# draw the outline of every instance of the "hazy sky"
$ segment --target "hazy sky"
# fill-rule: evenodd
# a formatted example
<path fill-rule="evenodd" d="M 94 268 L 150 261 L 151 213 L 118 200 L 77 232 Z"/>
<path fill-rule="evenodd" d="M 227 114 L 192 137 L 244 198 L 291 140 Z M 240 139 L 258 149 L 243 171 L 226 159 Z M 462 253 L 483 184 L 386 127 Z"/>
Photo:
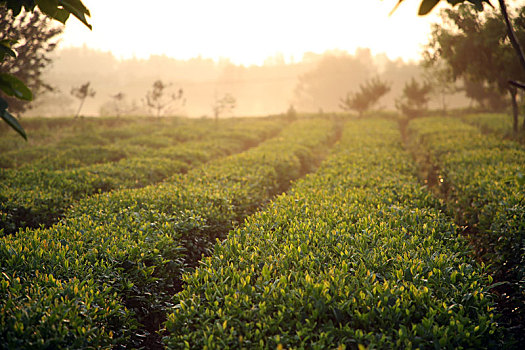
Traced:
<path fill-rule="evenodd" d="M 305 52 L 321 53 L 327 50 L 339 49 L 353 53 L 357 47 L 370 47 L 374 54 L 384 52 L 391 58 L 417 59 L 421 51 L 421 45 L 427 42 L 431 21 L 436 20 L 438 11 L 434 11 L 431 16 L 417 17 L 417 10 L 420 0 L 406 0 L 393 15 L 388 15 L 398 0 L 196 0 L 109 0 L 84 0 L 85 5 L 91 10 L 92 32 L 73 18 L 68 21 L 61 44 L 62 47 L 86 45 L 90 47 L 112 52 L 119 58 L 139 57 L 146 58 L 151 54 L 164 54 L 181 60 L 199 56 L 212 59 L 229 58 L 232 62 L 245 65 L 262 64 L 266 58 L 282 53 L 287 62 L 300 60 Z"/>

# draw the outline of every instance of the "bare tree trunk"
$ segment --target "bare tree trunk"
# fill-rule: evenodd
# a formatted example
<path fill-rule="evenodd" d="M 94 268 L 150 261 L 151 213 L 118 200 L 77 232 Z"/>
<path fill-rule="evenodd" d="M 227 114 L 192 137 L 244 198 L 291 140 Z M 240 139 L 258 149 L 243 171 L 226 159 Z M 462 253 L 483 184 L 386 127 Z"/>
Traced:
<path fill-rule="evenodd" d="M 80 105 L 76 113 L 75 118 L 79 117 L 79 116 L 81 109 L 82 108 L 86 98 L 83 98 L 81 101 Z"/>
<path fill-rule="evenodd" d="M 509 92 L 511 96 L 512 107 L 513 113 L 513 131 L 516 136 L 518 133 L 518 112 L 517 93 L 517 89 L 513 87 L 509 87 Z"/>
<path fill-rule="evenodd" d="M 516 36 L 509 18 L 505 2 L 504 0 L 499 0 L 500 9 L 506 25 L 510 41 L 515 50 L 519 60 L 524 70 L 525 70 L 525 55 L 521 46 Z"/>
<path fill-rule="evenodd" d="M 525 117 L 524 117 L 522 126 L 521 131 L 521 132 L 525 134 Z"/>

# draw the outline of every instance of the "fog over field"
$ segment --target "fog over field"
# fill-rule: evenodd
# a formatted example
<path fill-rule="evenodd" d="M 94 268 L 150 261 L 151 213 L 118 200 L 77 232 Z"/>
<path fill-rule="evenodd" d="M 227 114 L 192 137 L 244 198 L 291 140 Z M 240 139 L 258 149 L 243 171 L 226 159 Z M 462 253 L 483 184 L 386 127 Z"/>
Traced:
<path fill-rule="evenodd" d="M 175 59 L 165 56 L 152 55 L 149 59 L 118 59 L 111 53 L 85 47 L 58 49 L 51 66 L 45 74 L 45 78 L 57 91 L 36 99 L 26 116 L 53 116 L 74 114 L 77 103 L 70 93 L 71 88 L 89 81 L 96 92 L 95 97 L 87 99 L 82 113 L 90 116 L 115 114 L 112 97 L 120 92 L 124 94 L 123 108 L 135 115 L 147 114 L 143 102 L 146 92 L 151 89 L 153 82 L 159 79 L 171 85 L 169 91 L 175 92 L 180 88 L 184 90 L 185 104 L 180 103 L 170 114 L 183 115 L 193 117 L 212 116 L 212 106 L 216 97 L 230 92 L 238 101 L 233 116 L 250 116 L 282 113 L 292 105 L 298 110 L 317 112 L 321 110 L 328 112 L 340 111 L 339 100 L 349 92 L 355 91 L 365 80 L 378 76 L 392 84 L 392 90 L 382 99 L 380 108 L 393 109 L 395 98 L 400 95 L 404 83 L 412 77 L 421 78 L 424 71 L 417 61 L 392 60 L 385 54 L 372 55 L 370 49 L 358 49 L 353 53 L 336 50 L 328 51 L 323 54 L 307 53 L 299 60 L 290 63 L 281 55 L 267 58 L 263 65 L 252 65 L 248 66 L 236 64 L 227 59 L 215 60 L 198 57 L 186 60 Z M 469 102 L 459 95 L 448 98 L 450 107 L 465 105 Z M 437 95 L 432 104 L 437 104 Z"/>

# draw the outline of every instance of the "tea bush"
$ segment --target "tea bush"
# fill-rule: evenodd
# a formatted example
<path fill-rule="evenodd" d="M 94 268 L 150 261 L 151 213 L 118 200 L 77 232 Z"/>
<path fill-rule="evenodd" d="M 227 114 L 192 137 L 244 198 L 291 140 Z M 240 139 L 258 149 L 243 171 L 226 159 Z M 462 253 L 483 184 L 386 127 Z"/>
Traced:
<path fill-rule="evenodd" d="M 516 303 L 513 313 L 522 315 L 525 320 L 525 200 L 524 181 L 525 147 L 515 142 L 505 141 L 491 135 L 484 135 L 475 127 L 457 120 L 442 118 L 431 118 L 413 122 L 409 127 L 414 138 L 421 148 L 429 153 L 433 162 L 439 167 L 443 181 L 447 189 L 447 201 L 458 222 L 468 228 L 467 232 L 475 243 L 480 255 L 484 257 L 492 266 L 492 271 L 499 281 L 508 281 L 515 285 L 517 293 L 512 297 Z"/>
<path fill-rule="evenodd" d="M 493 133 L 501 137 L 508 138 L 515 138 L 516 136 L 513 132 L 513 128 L 512 121 L 510 116 L 505 114 L 497 114 L 494 113 L 490 114 L 479 114 L 467 115 L 462 118 L 468 123 L 476 126 L 484 132 Z M 517 139 L 525 140 L 524 136 L 522 131 L 520 136 L 519 134 Z"/>
<path fill-rule="evenodd" d="M 18 170 L 10 169 L 0 170 L 0 231 L 9 234 L 26 227 L 35 228 L 41 225 L 48 226 L 57 221 L 68 207 L 81 198 L 98 193 L 124 188 L 136 188 L 159 182 L 176 173 L 186 172 L 190 168 L 215 158 L 241 151 L 247 147 L 251 146 L 276 133 L 279 127 L 278 122 L 261 120 L 236 126 L 225 124 L 223 129 L 219 124 L 214 126 L 219 132 L 208 134 L 206 141 L 189 141 L 178 146 L 167 147 L 159 152 L 151 151 L 138 156 L 129 156 L 116 162 L 111 162 L 65 170 L 49 170 L 32 166 Z M 196 152 L 200 152 L 200 159 L 191 158 Z M 202 135 L 198 131 L 194 135 Z"/>
<path fill-rule="evenodd" d="M 97 195 L 81 200 L 70 209 L 62 221 L 48 229 L 28 230 L 0 238 L 1 292 L 0 343 L 22 348 L 49 347 L 105 347 L 124 344 L 129 347 L 138 347 L 142 338 L 146 335 L 148 323 L 160 322 L 174 292 L 180 288 L 180 272 L 208 247 L 216 237 L 221 237 L 246 215 L 267 202 L 318 161 L 317 156 L 327 149 L 334 130 L 330 121 L 315 121 L 295 122 L 284 130 L 279 136 L 243 153 L 212 162 L 185 175 L 175 176 L 168 182 L 139 189 L 127 189 Z M 47 293 L 47 279 L 52 278 L 52 287 Z"/>
<path fill-rule="evenodd" d="M 383 120 L 348 121 L 337 152 L 315 173 L 298 182 L 291 193 L 280 196 L 263 211 L 252 216 L 240 227 L 230 232 L 226 240 L 215 245 L 212 255 L 204 259 L 194 272 L 184 275 L 185 288 L 173 298 L 174 305 L 166 323 L 167 335 L 163 340 L 168 348 L 313 348 L 485 348 L 497 344 L 496 323 L 487 286 L 490 281 L 468 255 L 469 251 L 453 222 L 437 208 L 440 204 L 418 183 L 410 156 L 402 150 L 399 132 L 394 123 Z"/>

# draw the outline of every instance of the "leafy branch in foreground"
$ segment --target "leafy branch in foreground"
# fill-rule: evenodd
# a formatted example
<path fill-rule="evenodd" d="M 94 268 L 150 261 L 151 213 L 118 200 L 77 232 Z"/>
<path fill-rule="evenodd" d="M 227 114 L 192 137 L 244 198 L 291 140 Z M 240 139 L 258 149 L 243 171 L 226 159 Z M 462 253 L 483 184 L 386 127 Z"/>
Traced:
<path fill-rule="evenodd" d="M 0 8 L 4 8 L 11 11 L 13 18 L 19 16 L 23 9 L 28 12 L 34 12 L 37 7 L 43 13 L 53 19 L 65 24 L 71 14 L 91 29 L 86 17 L 90 17 L 90 12 L 84 5 L 81 0 L 0 0 Z M 21 100 L 30 101 L 34 98 L 31 91 L 25 84 L 25 83 L 11 74 L 0 72 L 0 90 L 4 92 L 7 96 L 11 96 Z M 0 97 L 0 117 L 12 128 L 27 140 L 27 136 L 23 128 L 12 114 L 8 111 L 9 103 L 2 97 Z M 0 40 L 0 63 L 7 59 L 13 59 L 17 58 L 17 54 L 12 47 L 17 41 L 14 37 Z"/>
<path fill-rule="evenodd" d="M 5 59 L 0 61 L 0 72 L 10 74 L 22 81 L 33 92 L 33 99 L 47 91 L 53 91 L 52 87 L 44 81 L 43 72 L 48 65 L 52 62 L 50 55 L 57 47 L 57 38 L 63 31 L 63 26 L 57 25 L 44 14 L 37 10 L 33 12 L 24 12 L 15 18 L 12 11 L 0 6 L 0 41 L 13 42 L 15 38 L 17 42 L 12 44 L 12 50 L 16 52 L 16 60 L 10 55 Z M 32 104 L 14 97 L 6 97 L 10 113 L 14 114 L 21 113 L 32 107 Z"/>

